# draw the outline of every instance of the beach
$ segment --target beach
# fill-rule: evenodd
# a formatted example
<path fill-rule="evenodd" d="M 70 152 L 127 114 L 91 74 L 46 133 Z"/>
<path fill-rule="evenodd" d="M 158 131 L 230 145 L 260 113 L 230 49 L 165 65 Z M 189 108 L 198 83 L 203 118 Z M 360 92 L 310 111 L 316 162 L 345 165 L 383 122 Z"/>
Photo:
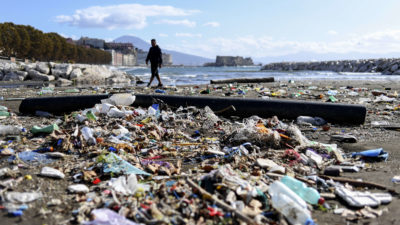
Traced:
<path fill-rule="evenodd" d="M 312 129 L 305 127 L 300 128 L 304 135 L 311 140 L 323 143 L 337 143 L 344 153 L 356 152 L 371 149 L 382 148 L 390 154 L 387 161 L 369 163 L 358 173 L 342 173 L 341 177 L 356 179 L 377 183 L 393 189 L 400 192 L 400 187 L 391 181 L 392 177 L 399 175 L 398 146 L 400 136 L 398 131 L 372 127 L 370 122 L 377 121 L 386 121 L 392 124 L 396 124 L 399 118 L 398 103 L 396 93 L 400 91 L 400 85 L 392 82 L 350 81 L 289 81 L 280 81 L 280 82 L 257 84 L 235 84 L 203 85 L 168 87 L 161 89 L 131 86 L 119 87 L 100 86 L 90 87 L 70 87 L 2 88 L 0 94 L 3 98 L 0 104 L 8 107 L 16 115 L 2 121 L 2 124 L 22 125 L 29 131 L 33 125 L 46 125 L 54 123 L 58 119 L 63 120 L 67 117 L 51 117 L 47 118 L 35 116 L 23 115 L 18 112 L 19 104 L 22 98 L 76 95 L 88 95 L 110 93 L 155 94 L 161 90 L 166 92 L 158 95 L 210 96 L 232 98 L 259 98 L 270 99 L 311 101 L 324 102 L 328 100 L 328 91 L 337 90 L 335 96 L 337 103 L 364 104 L 367 108 L 367 115 L 364 125 L 348 125 L 330 124 L 330 131 L 324 131 L 320 126 L 316 126 Z M 44 198 L 34 203 L 21 218 L 3 217 L 3 221 L 10 223 L 28 224 L 53 223 L 62 224 L 71 222 L 72 218 L 77 218 L 70 213 L 83 203 L 77 199 L 79 195 L 67 194 L 66 190 L 68 185 L 71 184 L 71 179 L 55 180 L 39 176 L 41 165 L 37 166 L 20 167 L 16 177 L 33 176 L 32 180 L 24 180 L 16 187 L 14 191 L 41 190 L 44 194 Z M 400 206 L 400 202 L 395 196 L 390 204 L 379 206 L 380 210 L 387 208 L 388 212 L 374 219 L 359 219 L 358 223 L 369 222 L 379 224 L 396 224 L 398 220 L 396 216 Z M 49 164 L 71 175 L 76 174 L 69 169 L 76 168 L 84 168 L 84 164 L 91 163 L 85 154 Z M 342 224 L 346 222 L 346 217 L 318 210 L 313 210 L 312 217 L 318 224 Z M 30 134 L 22 136 L 21 143 L 15 145 L 17 151 L 31 149 L 40 144 Z M 351 134 L 357 138 L 357 143 L 343 143 L 331 140 L 331 136 L 335 134 Z M 373 102 L 378 98 L 371 93 L 378 91 L 395 98 L 394 102 Z M 332 208 L 347 208 L 346 204 L 336 199 L 327 201 Z M 52 198 L 61 199 L 62 203 L 49 211 L 46 206 Z M 200 164 L 189 164 L 183 166 L 185 173 Z M 39 136 L 39 140 L 45 143 L 49 141 L 50 136 Z M 3 158 L 1 167 L 10 166 L 9 162 Z M 199 94 L 207 89 L 209 90 L 209 94 Z M 175 159 L 170 156 L 168 160 L 176 161 L 179 157 Z M 370 102 L 366 104 L 366 98 L 370 98 Z M 189 154 L 182 152 L 181 156 Z M 287 121 L 282 118 L 284 122 L 291 123 Z"/>

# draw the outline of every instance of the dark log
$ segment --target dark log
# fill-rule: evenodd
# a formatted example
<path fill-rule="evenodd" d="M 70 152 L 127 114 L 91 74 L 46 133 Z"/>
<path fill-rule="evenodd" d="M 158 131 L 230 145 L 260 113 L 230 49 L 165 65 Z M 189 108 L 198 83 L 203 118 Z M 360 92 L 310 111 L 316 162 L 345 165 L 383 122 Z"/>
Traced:
<path fill-rule="evenodd" d="M 263 83 L 274 82 L 274 77 L 269 77 L 265 78 L 236 78 L 232 79 L 214 80 L 210 80 L 210 83 L 213 84 L 219 84 L 236 83 Z"/>
<path fill-rule="evenodd" d="M 208 106 L 214 111 L 219 111 L 232 106 L 237 110 L 229 110 L 221 112 L 220 116 L 237 116 L 243 118 L 249 117 L 255 115 L 265 118 L 276 116 L 282 119 L 295 119 L 299 116 L 316 116 L 324 118 L 327 121 L 333 123 L 356 124 L 363 124 L 365 120 L 366 112 L 365 106 L 359 105 L 331 103 L 325 103 L 305 101 L 275 100 L 270 100 L 243 98 L 198 97 L 186 96 L 162 95 L 153 95 L 137 94 L 133 106 L 138 106 L 147 107 L 155 103 L 163 102 L 171 107 L 190 106 L 195 106 L 201 108 Z M 24 99 L 21 103 L 19 110 L 22 113 L 27 113 L 34 114 L 36 110 L 44 111 L 55 114 L 61 114 L 92 107 L 96 104 L 101 102 L 101 99 L 109 98 L 109 95 L 88 95 L 84 96 L 70 96 L 60 97 L 30 98 Z"/>

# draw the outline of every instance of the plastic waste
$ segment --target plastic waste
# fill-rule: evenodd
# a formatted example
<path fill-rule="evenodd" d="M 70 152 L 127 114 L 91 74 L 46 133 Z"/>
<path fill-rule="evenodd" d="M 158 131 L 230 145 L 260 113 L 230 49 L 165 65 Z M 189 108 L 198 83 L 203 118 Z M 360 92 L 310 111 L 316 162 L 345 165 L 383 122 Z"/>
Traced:
<path fill-rule="evenodd" d="M 21 160 L 26 163 L 31 164 L 46 164 L 54 162 L 54 160 L 50 158 L 46 155 L 31 151 L 24 151 L 26 152 L 21 152 L 14 156 L 9 157 L 8 161 L 12 161 L 16 159 L 17 158 Z"/>
<path fill-rule="evenodd" d="M 6 117 L 9 117 L 10 115 L 11 114 L 7 111 L 0 111 L 0 117 L 4 117 L 2 118 Z"/>
<path fill-rule="evenodd" d="M 54 116 L 50 113 L 43 111 L 37 110 L 36 112 L 35 110 L 35 115 L 41 117 L 50 117 Z"/>
<path fill-rule="evenodd" d="M 53 132 L 55 130 L 59 130 L 59 128 L 57 124 L 53 124 L 45 127 L 33 126 L 30 131 L 32 132 L 30 133 L 36 134 L 41 133 L 45 133 L 49 134 Z"/>
<path fill-rule="evenodd" d="M 110 180 L 110 184 L 117 193 L 121 193 L 123 195 L 131 195 L 135 194 L 136 190 L 137 190 L 139 185 L 135 174 L 131 174 L 127 177 L 125 176 L 121 176 L 117 178 L 114 178 Z"/>
<path fill-rule="evenodd" d="M 273 207 L 278 211 L 283 214 L 288 221 L 292 224 L 296 224 L 309 225 L 314 224 L 314 223 L 311 217 L 311 214 L 307 208 L 306 203 L 298 196 L 285 185 L 279 181 L 276 181 L 270 185 L 268 191 L 271 197 L 271 202 Z"/>
<path fill-rule="evenodd" d="M 86 142 L 90 145 L 94 145 L 96 144 L 96 140 L 93 136 L 93 130 L 90 128 L 86 126 L 81 129 L 81 131 L 83 136 Z"/>
<path fill-rule="evenodd" d="M 117 105 L 128 106 L 134 103 L 134 102 L 136 98 L 134 95 L 130 94 L 115 94 L 110 97 L 110 98 L 102 100 L 101 102 L 104 103 L 108 103 L 113 105 Z"/>
<path fill-rule="evenodd" d="M 366 192 L 352 191 L 348 189 L 341 185 L 337 185 L 335 190 L 335 194 L 340 197 L 348 204 L 353 207 L 362 207 L 366 206 L 375 207 L 381 204 L 386 204 L 392 201 L 392 197 L 390 194 L 386 193 L 374 193 Z"/>
<path fill-rule="evenodd" d="M 90 110 L 86 113 L 86 116 L 89 120 L 94 121 L 98 120 L 97 119 L 97 118 L 94 113 Z"/>
<path fill-rule="evenodd" d="M 112 104 L 106 103 L 102 103 L 99 108 L 100 108 L 100 113 L 105 114 L 107 114 L 113 106 Z"/>
<path fill-rule="evenodd" d="M 284 176 L 280 181 L 288 187 L 294 192 L 307 202 L 314 205 L 318 204 L 319 198 L 320 200 L 320 195 L 316 189 L 309 187 L 306 186 L 306 184 L 292 177 L 288 176 Z"/>
<path fill-rule="evenodd" d="M 355 143 L 357 142 L 357 138 L 355 136 L 347 134 L 342 134 L 340 135 L 333 135 L 331 136 L 331 140 L 336 141 L 348 143 Z"/>
<path fill-rule="evenodd" d="M 396 176 L 394 176 L 391 181 L 396 184 L 400 184 L 400 176 L 398 175 Z M 0 178 L 1 176 L 1 171 L 0 173 Z"/>
<path fill-rule="evenodd" d="M 8 108 L 5 106 L 0 105 L 0 111 L 8 111 Z"/>
<path fill-rule="evenodd" d="M 371 126 L 374 127 L 389 126 L 390 126 L 390 122 L 386 121 L 371 121 Z"/>
<path fill-rule="evenodd" d="M 352 157 L 360 156 L 364 157 L 368 159 L 372 159 L 374 158 L 380 160 L 384 160 L 386 161 L 388 159 L 389 153 L 385 152 L 382 147 L 377 149 L 373 149 L 360 152 L 354 152 L 352 153 Z"/>
<path fill-rule="evenodd" d="M 219 119 L 214 113 L 207 105 L 204 109 L 205 111 L 205 115 L 206 121 L 204 121 L 203 126 L 203 128 L 208 129 L 213 128 L 215 124 L 216 123 L 220 120 Z"/>
<path fill-rule="evenodd" d="M 377 97 L 376 98 L 373 102 L 377 103 L 382 102 L 393 102 L 397 99 L 393 98 L 391 98 L 384 95 L 381 95 Z"/>
<path fill-rule="evenodd" d="M 21 133 L 22 132 L 22 128 L 16 126 L 8 125 L 0 125 L 0 134 L 1 136 L 12 135 L 17 135 Z"/>
<path fill-rule="evenodd" d="M 160 89 L 156 89 L 155 92 L 156 93 L 163 93 L 161 94 L 166 93 L 165 91 Z"/>
<path fill-rule="evenodd" d="M 10 172 L 10 169 L 6 167 L 5 168 L 1 168 L 0 171 L 0 177 L 2 177 L 6 175 Z"/>
<path fill-rule="evenodd" d="M 317 117 L 303 116 L 299 116 L 296 121 L 298 124 L 302 124 L 307 123 L 311 124 L 315 126 L 319 126 L 323 125 L 327 123 L 323 118 Z"/>
<path fill-rule="evenodd" d="M 7 202 L 18 203 L 28 203 L 36 200 L 42 198 L 42 193 L 40 192 L 7 192 L 6 194 L 5 192 L 4 198 Z"/>
<path fill-rule="evenodd" d="M 105 164 L 104 162 L 103 171 L 106 173 L 115 173 L 132 174 L 145 175 L 150 176 L 150 174 L 144 171 L 139 169 L 128 162 L 124 160 L 117 155 L 112 152 L 110 152 L 104 159 Z"/>
<path fill-rule="evenodd" d="M 43 167 L 40 174 L 42 176 L 50 177 L 54 178 L 63 179 L 65 176 L 62 172 L 56 169 L 49 167 Z"/>
<path fill-rule="evenodd" d="M 96 209 L 91 212 L 91 213 L 94 218 L 94 220 L 82 223 L 85 225 L 140 225 L 136 223 L 129 220 L 115 212 L 107 208 L 103 208 L 101 209 Z"/>
<path fill-rule="evenodd" d="M 322 156 L 321 156 L 313 151 L 309 150 L 306 150 L 305 156 L 306 155 L 311 160 L 319 167 L 322 165 L 323 161 L 323 160 Z"/>
<path fill-rule="evenodd" d="M 89 192 L 89 188 L 86 185 L 82 184 L 75 184 L 73 185 L 69 185 L 68 187 L 68 191 L 70 191 L 72 193 L 87 193 Z"/>

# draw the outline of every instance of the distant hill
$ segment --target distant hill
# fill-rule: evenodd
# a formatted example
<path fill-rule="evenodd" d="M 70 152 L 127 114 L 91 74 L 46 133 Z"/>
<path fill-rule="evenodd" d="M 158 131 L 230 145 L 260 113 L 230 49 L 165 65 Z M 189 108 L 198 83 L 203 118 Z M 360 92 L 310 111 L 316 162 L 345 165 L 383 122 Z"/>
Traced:
<path fill-rule="evenodd" d="M 204 63 L 213 62 L 214 60 L 215 59 L 211 59 L 193 55 L 165 49 L 160 46 L 162 49 L 163 53 L 171 54 L 172 56 L 174 66 L 175 65 L 203 65 Z M 150 43 L 143 40 L 139 38 L 138 37 L 125 35 L 115 39 L 114 41 L 117 42 L 125 42 L 132 43 L 135 47 L 143 50 L 147 52 L 150 47 Z"/>

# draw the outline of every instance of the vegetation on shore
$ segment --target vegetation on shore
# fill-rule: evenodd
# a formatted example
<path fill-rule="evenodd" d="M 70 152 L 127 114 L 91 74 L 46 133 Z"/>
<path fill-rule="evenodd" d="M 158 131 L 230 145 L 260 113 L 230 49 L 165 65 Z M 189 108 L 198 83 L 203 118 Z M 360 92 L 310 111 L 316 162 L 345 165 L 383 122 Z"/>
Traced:
<path fill-rule="evenodd" d="M 99 49 L 87 48 L 73 44 L 67 42 L 65 38 L 54 32 L 49 33 L 45 33 L 31 26 L 19 25 L 8 23 L 0 23 L 0 55 L 8 57 L 15 57 L 25 59 L 30 59 L 42 61 L 49 61 L 70 62 L 90 64 L 109 64 L 111 61 L 111 53 Z"/>

